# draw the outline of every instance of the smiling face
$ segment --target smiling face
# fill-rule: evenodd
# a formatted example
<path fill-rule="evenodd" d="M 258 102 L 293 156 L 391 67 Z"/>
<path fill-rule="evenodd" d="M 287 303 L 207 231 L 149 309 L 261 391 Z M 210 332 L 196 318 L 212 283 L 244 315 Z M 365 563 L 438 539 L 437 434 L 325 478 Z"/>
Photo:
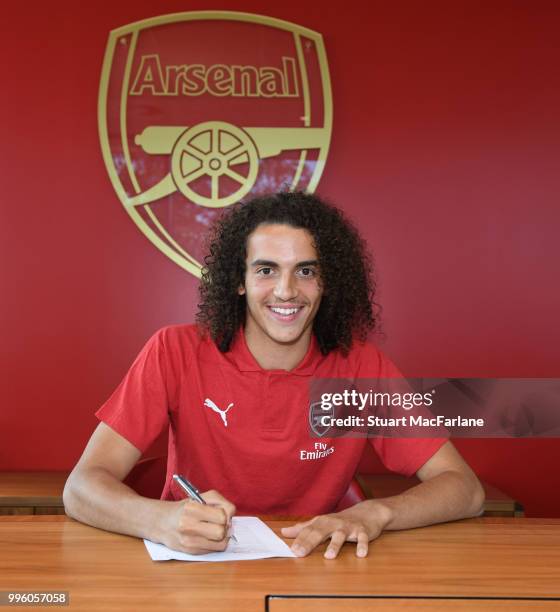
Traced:
<path fill-rule="evenodd" d="M 319 308 L 323 291 L 319 278 L 318 256 L 310 233 L 306 230 L 281 224 L 261 224 L 248 236 L 245 282 L 244 286 L 239 288 L 239 294 L 245 295 L 247 308 L 245 330 L 248 346 L 259 362 L 261 356 L 285 346 L 295 350 L 295 355 L 303 357 L 311 337 L 313 320 Z"/>

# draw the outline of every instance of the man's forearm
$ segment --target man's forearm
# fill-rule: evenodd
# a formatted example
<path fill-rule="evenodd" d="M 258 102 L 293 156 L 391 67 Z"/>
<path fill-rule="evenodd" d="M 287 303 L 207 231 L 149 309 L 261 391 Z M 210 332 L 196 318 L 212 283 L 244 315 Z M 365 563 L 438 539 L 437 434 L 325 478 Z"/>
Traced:
<path fill-rule="evenodd" d="M 383 521 L 383 530 L 393 530 L 408 529 L 443 522 L 476 516 L 480 514 L 484 501 L 484 492 L 478 480 L 474 477 L 455 471 L 446 471 L 431 479 L 423 482 L 399 495 L 391 497 L 364 501 L 357 505 L 356 509 L 360 506 L 360 511 L 371 513 L 376 519 Z"/>
<path fill-rule="evenodd" d="M 170 503 L 146 498 L 140 496 L 105 470 L 98 468 L 88 470 L 83 473 L 73 473 L 66 484 L 63 496 L 66 513 L 77 520 L 106 530 L 159 541 L 158 527 L 162 510 L 162 504 Z"/>

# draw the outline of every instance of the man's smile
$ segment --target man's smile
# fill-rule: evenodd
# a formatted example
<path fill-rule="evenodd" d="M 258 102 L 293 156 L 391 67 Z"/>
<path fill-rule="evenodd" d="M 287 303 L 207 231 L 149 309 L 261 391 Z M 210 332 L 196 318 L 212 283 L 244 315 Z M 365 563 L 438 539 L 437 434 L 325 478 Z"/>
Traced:
<path fill-rule="evenodd" d="M 274 304 L 270 304 L 266 306 L 270 312 L 274 319 L 283 322 L 290 322 L 295 321 L 298 317 L 299 313 L 304 309 L 304 305 L 300 304 L 284 304 L 280 305 Z"/>

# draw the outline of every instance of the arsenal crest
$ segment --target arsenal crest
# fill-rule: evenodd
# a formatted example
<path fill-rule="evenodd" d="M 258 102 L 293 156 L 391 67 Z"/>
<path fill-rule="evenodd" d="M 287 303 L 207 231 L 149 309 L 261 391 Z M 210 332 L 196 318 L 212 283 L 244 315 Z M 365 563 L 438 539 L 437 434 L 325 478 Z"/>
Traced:
<path fill-rule="evenodd" d="M 223 208 L 253 196 L 285 189 L 315 191 L 324 168 L 330 143 L 332 120 L 332 99 L 326 54 L 321 35 L 295 24 L 263 16 L 232 12 L 202 11 L 161 16 L 125 26 L 110 33 L 100 84 L 98 118 L 102 151 L 108 174 L 119 200 L 139 229 L 155 246 L 184 269 L 199 277 L 206 230 Z"/>
<path fill-rule="evenodd" d="M 322 437 L 331 429 L 330 425 L 324 424 L 329 422 L 329 420 L 335 416 L 335 410 L 332 404 L 326 411 L 322 406 L 320 401 L 309 404 L 309 425 L 312 433 L 318 437 Z"/>

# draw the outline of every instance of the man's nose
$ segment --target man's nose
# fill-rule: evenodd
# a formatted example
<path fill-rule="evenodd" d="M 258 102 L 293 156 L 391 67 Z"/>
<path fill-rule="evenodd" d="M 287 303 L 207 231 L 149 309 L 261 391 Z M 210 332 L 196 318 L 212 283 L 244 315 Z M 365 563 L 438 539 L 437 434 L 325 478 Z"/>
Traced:
<path fill-rule="evenodd" d="M 297 295 L 297 282 L 295 278 L 291 274 L 287 273 L 279 274 L 279 277 L 274 289 L 274 293 L 275 297 L 283 301 L 287 301 L 296 297 Z"/>

